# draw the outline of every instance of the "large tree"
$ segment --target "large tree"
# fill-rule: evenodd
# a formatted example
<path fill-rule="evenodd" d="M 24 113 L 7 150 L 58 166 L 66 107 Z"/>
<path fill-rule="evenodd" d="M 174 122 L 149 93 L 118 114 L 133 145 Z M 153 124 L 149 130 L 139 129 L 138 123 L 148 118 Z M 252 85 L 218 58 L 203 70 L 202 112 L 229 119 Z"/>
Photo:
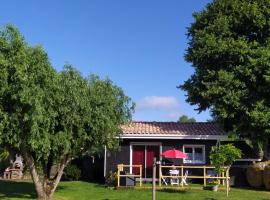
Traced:
<path fill-rule="evenodd" d="M 269 149 L 270 123 L 270 0 L 215 0 L 206 6 L 204 10 L 194 13 L 194 21 L 188 29 L 189 45 L 185 57 L 188 62 L 191 62 L 195 70 L 194 74 L 180 87 L 188 93 L 187 101 L 193 105 L 197 105 L 199 111 L 210 109 L 216 118 L 224 122 L 224 125 L 227 130 L 232 130 L 237 133 L 242 137 L 250 139 L 255 146 L 264 146 L 267 153 Z"/>
<path fill-rule="evenodd" d="M 132 104 L 129 98 L 124 95 L 123 91 L 109 80 L 102 80 L 96 76 L 92 76 L 85 78 L 77 71 L 70 66 L 65 66 L 62 72 L 56 72 L 51 65 L 45 51 L 39 46 L 32 47 L 27 44 L 17 29 L 12 26 L 6 26 L 0 32 L 0 123 L 0 145 L 11 151 L 17 151 L 21 152 L 30 171 L 35 187 L 38 199 L 51 199 L 54 192 L 61 178 L 64 169 L 71 159 L 82 154 L 103 148 L 105 144 L 109 148 L 113 148 L 116 144 L 120 125 L 130 119 L 132 108 Z M 57 166 L 57 174 L 52 178 L 50 172 L 53 165 Z"/>

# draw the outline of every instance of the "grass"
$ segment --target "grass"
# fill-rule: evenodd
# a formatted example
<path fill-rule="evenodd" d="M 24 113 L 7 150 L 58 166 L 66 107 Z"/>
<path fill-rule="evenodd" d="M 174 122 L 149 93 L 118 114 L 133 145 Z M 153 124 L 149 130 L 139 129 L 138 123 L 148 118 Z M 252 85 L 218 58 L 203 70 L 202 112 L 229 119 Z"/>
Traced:
<path fill-rule="evenodd" d="M 61 182 L 59 186 L 55 195 L 55 200 L 134 200 L 144 200 L 151 199 L 151 190 L 122 189 L 118 190 L 110 189 L 103 186 L 99 184 L 83 182 Z M 182 200 L 186 199 L 197 200 L 244 200 L 248 199 L 265 200 L 270 200 L 270 192 L 246 189 L 238 189 L 234 188 L 230 191 L 228 199 L 225 191 L 220 191 L 216 192 L 203 190 L 196 190 L 176 191 L 171 189 L 167 189 L 162 191 L 157 191 L 157 200 Z M 33 184 L 30 182 L 16 182 L 0 181 L 0 199 L 7 200 L 28 200 L 35 199 L 35 194 Z"/>

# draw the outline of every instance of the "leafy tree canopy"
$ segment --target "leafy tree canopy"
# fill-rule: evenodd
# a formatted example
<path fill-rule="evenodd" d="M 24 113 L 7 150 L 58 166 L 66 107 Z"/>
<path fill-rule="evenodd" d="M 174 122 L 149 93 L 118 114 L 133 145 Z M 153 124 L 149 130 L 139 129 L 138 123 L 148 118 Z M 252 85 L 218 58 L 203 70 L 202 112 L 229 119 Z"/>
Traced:
<path fill-rule="evenodd" d="M 180 115 L 178 122 L 183 123 L 189 123 L 196 122 L 195 118 L 190 118 L 186 115 L 182 115 L 181 117 Z"/>
<path fill-rule="evenodd" d="M 0 30 L 0 138 L 0 145 L 6 149 L 21 152 L 29 168 L 39 199 L 50 199 L 60 180 L 65 167 L 71 159 L 82 154 L 95 151 L 107 145 L 108 148 L 113 148 L 117 142 L 117 138 L 120 132 L 119 125 L 126 122 L 130 119 L 133 106 L 131 101 L 118 86 L 114 85 L 109 79 L 102 80 L 98 77 L 93 75 L 87 78 L 83 77 L 79 72 L 69 65 L 65 66 L 61 72 L 56 72 L 49 61 L 47 53 L 39 46 L 32 47 L 27 44 L 17 29 L 9 25 Z M 50 177 L 50 170 L 53 164 L 58 166 L 58 171 L 55 177 Z"/>
<path fill-rule="evenodd" d="M 223 145 L 213 146 L 210 153 L 210 158 L 211 164 L 215 166 L 215 170 L 219 173 L 225 170 L 224 169 L 223 167 L 230 167 L 236 159 L 237 159 L 241 158 L 242 154 L 241 150 L 237 148 L 232 144 L 227 144 Z"/>
<path fill-rule="evenodd" d="M 194 74 L 180 87 L 188 93 L 187 101 L 193 105 L 197 105 L 200 112 L 209 108 L 217 119 L 221 119 L 228 130 L 233 130 L 242 136 L 250 139 L 255 143 L 260 143 L 266 141 L 270 134 L 270 0 L 214 0 L 212 3 L 208 4 L 204 10 L 200 12 L 194 13 L 195 22 L 188 28 L 189 45 L 185 57 L 188 62 L 191 62 L 195 70 Z"/>

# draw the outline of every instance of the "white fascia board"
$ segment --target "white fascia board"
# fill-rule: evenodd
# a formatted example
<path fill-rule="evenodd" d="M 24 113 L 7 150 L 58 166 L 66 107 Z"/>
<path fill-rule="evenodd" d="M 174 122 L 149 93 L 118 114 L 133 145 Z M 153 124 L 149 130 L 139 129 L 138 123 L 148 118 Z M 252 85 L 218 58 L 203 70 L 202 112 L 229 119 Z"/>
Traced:
<path fill-rule="evenodd" d="M 124 139 L 185 139 L 202 140 L 222 140 L 220 141 L 228 140 L 228 136 L 226 135 L 178 135 L 160 134 L 123 134 L 119 136 L 121 137 L 119 138 Z"/>

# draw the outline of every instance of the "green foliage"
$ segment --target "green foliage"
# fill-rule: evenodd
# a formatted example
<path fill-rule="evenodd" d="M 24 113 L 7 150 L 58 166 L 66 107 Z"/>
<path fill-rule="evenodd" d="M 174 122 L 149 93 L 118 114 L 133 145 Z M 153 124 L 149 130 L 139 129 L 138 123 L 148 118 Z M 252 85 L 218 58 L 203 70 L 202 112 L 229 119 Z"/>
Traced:
<path fill-rule="evenodd" d="M 0 162 L 4 160 L 7 160 L 10 154 L 10 152 L 5 148 L 1 148 L 0 146 Z"/>
<path fill-rule="evenodd" d="M 232 130 L 238 133 L 243 137 L 251 138 L 253 142 L 263 141 L 270 136 L 270 61 L 270 26 L 269 22 L 270 14 L 270 0 L 216 0 L 207 5 L 205 9 L 200 12 L 194 13 L 195 22 L 188 28 L 189 45 L 185 57 L 186 60 L 192 64 L 195 69 L 195 73 L 180 87 L 188 93 L 187 101 L 193 105 L 197 105 L 199 111 L 210 109 L 217 118 L 222 120 L 225 126 L 228 130 Z"/>
<path fill-rule="evenodd" d="M 32 47 L 28 46 L 16 28 L 12 26 L 6 26 L 0 33 L 0 64 L 1 68 L 0 79 L 1 83 L 0 98 L 0 131 L 0 142 L 4 145 L 9 145 L 16 149 L 20 149 L 22 145 L 26 146 L 36 160 L 47 160 L 49 156 L 58 157 L 68 153 L 73 155 L 106 145 L 112 148 L 114 139 L 120 132 L 119 125 L 130 119 L 133 106 L 129 98 L 125 96 L 123 91 L 109 80 L 102 80 L 96 76 L 85 78 L 77 71 L 69 65 L 65 66 L 62 72 L 58 73 L 52 68 L 46 53 L 40 46 Z"/>
<path fill-rule="evenodd" d="M 178 122 L 183 123 L 191 123 L 196 122 L 195 118 L 190 118 L 186 115 L 182 115 L 181 118 L 180 116 Z"/>
<path fill-rule="evenodd" d="M 0 146 L 0 173 L 4 171 L 6 168 L 10 166 L 9 159 L 8 159 L 10 155 L 10 152 L 5 148 L 1 148 Z"/>
<path fill-rule="evenodd" d="M 52 164 L 65 164 L 71 159 L 88 152 L 99 151 L 106 145 L 109 148 L 114 148 L 117 144 L 117 138 L 120 133 L 120 125 L 130 120 L 133 109 L 133 105 L 129 97 L 125 96 L 123 90 L 114 84 L 108 79 L 102 80 L 98 77 L 93 75 L 86 78 L 84 77 L 70 65 L 66 65 L 61 72 L 56 72 L 49 61 L 47 53 L 39 46 L 32 47 L 27 44 L 19 32 L 15 27 L 8 25 L 0 30 L 0 116 L 0 145 L 15 151 L 23 152 L 25 156 L 32 157 L 25 161 L 34 161 L 35 166 L 43 170 L 44 179 L 47 178 Z"/>
<path fill-rule="evenodd" d="M 68 165 L 65 169 L 65 178 L 66 178 L 70 181 L 75 181 L 79 180 L 79 179 L 81 175 L 81 170 L 82 169 L 78 168 L 78 166 L 74 164 L 72 164 Z"/>
<path fill-rule="evenodd" d="M 110 171 L 108 176 L 106 178 L 105 182 L 107 186 L 113 187 L 117 186 L 117 172 L 114 172 Z"/>
<path fill-rule="evenodd" d="M 226 145 L 213 146 L 211 150 L 210 155 L 211 164 L 214 166 L 215 166 L 215 170 L 219 173 L 223 171 L 223 167 L 229 166 L 237 159 L 241 158 L 241 150 L 235 147 L 234 145 L 230 144 L 224 144 Z"/>

